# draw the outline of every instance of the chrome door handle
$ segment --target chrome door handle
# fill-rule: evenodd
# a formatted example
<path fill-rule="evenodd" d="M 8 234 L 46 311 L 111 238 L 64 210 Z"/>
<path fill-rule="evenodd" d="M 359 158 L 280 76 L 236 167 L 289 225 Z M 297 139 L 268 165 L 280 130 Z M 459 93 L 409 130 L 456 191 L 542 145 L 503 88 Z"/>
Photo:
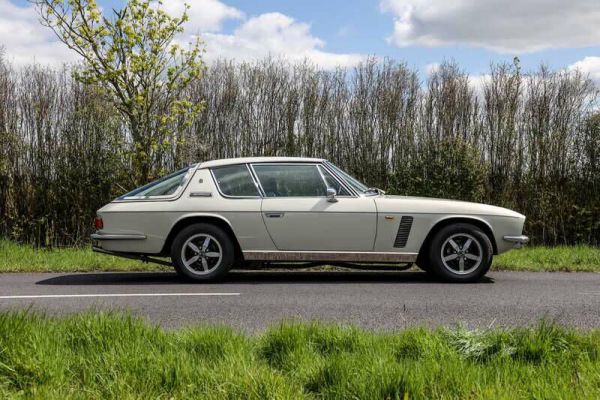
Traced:
<path fill-rule="evenodd" d="M 265 215 L 269 218 L 280 218 L 284 216 L 284 213 L 282 212 L 266 212 Z"/>
<path fill-rule="evenodd" d="M 191 192 L 189 196 L 192 197 L 212 197 L 212 193 L 210 192 Z"/>

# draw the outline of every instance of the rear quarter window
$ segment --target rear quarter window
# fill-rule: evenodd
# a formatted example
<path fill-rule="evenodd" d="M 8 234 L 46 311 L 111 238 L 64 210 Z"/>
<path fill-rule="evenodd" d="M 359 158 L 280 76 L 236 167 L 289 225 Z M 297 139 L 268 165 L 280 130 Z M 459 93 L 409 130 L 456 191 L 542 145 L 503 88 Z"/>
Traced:
<path fill-rule="evenodd" d="M 118 198 L 119 200 L 142 199 L 162 198 L 176 195 L 188 181 L 194 169 L 193 166 L 175 172 L 171 174 L 136 189 Z"/>
<path fill-rule="evenodd" d="M 234 165 L 212 168 L 212 172 L 220 192 L 225 196 L 238 197 L 260 197 L 258 190 L 251 176 L 247 166 L 244 163 L 239 165 Z"/>

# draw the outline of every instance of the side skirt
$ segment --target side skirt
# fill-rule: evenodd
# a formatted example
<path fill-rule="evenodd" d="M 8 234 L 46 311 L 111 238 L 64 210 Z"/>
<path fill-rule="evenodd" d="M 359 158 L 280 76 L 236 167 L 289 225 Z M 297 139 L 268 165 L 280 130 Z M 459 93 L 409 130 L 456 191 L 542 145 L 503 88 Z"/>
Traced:
<path fill-rule="evenodd" d="M 243 251 L 245 261 L 308 261 L 331 262 L 347 262 L 368 263 L 372 262 L 389 263 L 395 262 L 400 263 L 411 263 L 416 261 L 418 254 L 414 253 L 378 252 L 351 252 L 329 251 Z"/>

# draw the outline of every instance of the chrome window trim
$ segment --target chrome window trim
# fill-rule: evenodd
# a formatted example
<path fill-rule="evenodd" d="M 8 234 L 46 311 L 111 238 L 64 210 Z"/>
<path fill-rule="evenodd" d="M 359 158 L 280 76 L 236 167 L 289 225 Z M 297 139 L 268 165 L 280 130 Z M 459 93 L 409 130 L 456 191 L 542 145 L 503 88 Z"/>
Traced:
<path fill-rule="evenodd" d="M 330 174 L 335 181 L 343 188 L 349 193 L 352 194 L 351 192 L 347 190 L 344 184 L 343 184 L 321 164 L 317 166 L 317 168 L 321 177 L 325 184 L 327 190 L 331 188 L 327 185 L 327 180 L 323 172 L 324 171 Z M 350 197 L 347 195 L 342 195 L 338 193 L 333 197 Z"/>
<path fill-rule="evenodd" d="M 234 164 L 222 166 L 208 168 L 213 181 L 216 188 L 221 197 L 228 199 L 261 199 L 262 197 L 260 188 L 257 186 L 251 171 L 247 163 L 242 163 L 238 164 Z M 237 196 L 227 195 L 222 192 L 217 180 L 214 174 L 213 169 L 217 169 L 223 167 L 227 167 L 236 166 L 239 165 L 243 165 L 246 167 L 253 182 L 254 183 L 258 193 L 258 196 Z"/>
<path fill-rule="evenodd" d="M 266 198 L 266 194 L 251 164 L 247 163 L 246 164 L 246 165 L 249 170 L 253 180 L 262 198 Z"/>
<path fill-rule="evenodd" d="M 344 181 L 348 186 L 352 188 L 352 190 L 357 196 L 362 197 L 371 197 L 374 195 L 368 195 L 365 193 L 359 191 L 350 184 L 345 178 L 341 176 L 337 173 L 336 168 L 343 172 L 351 177 L 352 177 L 350 174 L 339 167 L 327 160 L 325 160 L 324 163 L 328 168 L 328 170 L 334 174 L 339 179 Z M 356 179 L 356 178 L 352 178 L 355 180 L 365 186 L 368 186 L 361 182 Z"/>
<path fill-rule="evenodd" d="M 266 196 L 266 192 L 262 186 L 254 168 L 255 165 L 284 165 L 288 166 L 303 165 L 308 165 L 315 166 L 324 183 L 325 187 L 327 187 L 327 183 L 324 179 L 322 174 L 319 170 L 318 166 L 323 166 L 323 163 L 315 162 L 259 162 L 255 163 L 251 163 L 249 164 L 252 171 L 256 176 L 257 181 L 260 187 L 260 190 L 263 195 L 263 198 L 267 199 L 273 199 L 275 198 L 280 199 L 291 198 L 289 199 L 308 198 L 327 198 L 327 196 L 280 196 L 272 197 Z M 335 197 L 346 198 L 357 198 L 357 195 L 352 195 L 353 191 L 349 191 L 350 195 L 340 195 Z M 341 181 L 337 176 L 332 174 L 333 177 L 344 187 L 348 190 L 345 182 Z M 326 170 L 330 173 L 329 169 Z"/>
<path fill-rule="evenodd" d="M 328 165 L 329 161 L 325 160 L 322 164 L 325 169 L 337 180 L 342 183 L 342 184 L 349 192 L 354 194 L 354 197 L 362 197 L 363 194 L 358 192 L 355 188 L 346 181 L 343 177 L 338 175 L 335 170 Z"/>
<path fill-rule="evenodd" d="M 136 196 L 123 197 L 123 198 L 118 197 L 111 202 L 115 203 L 138 202 L 167 201 L 174 201 L 180 198 L 183 194 L 187 188 L 192 179 L 196 173 L 201 163 L 197 163 L 191 165 L 186 175 L 190 175 L 182 181 L 182 183 L 174 193 L 170 195 L 152 196 L 148 197 Z"/>

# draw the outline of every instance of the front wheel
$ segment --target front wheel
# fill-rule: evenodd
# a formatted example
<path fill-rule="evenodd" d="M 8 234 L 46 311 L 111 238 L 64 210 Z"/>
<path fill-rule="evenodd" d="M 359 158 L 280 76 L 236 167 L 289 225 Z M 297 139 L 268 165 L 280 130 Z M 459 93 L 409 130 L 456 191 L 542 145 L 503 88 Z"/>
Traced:
<path fill-rule="evenodd" d="M 181 275 L 189 279 L 200 281 L 209 281 L 221 279 L 231 268 L 234 262 L 235 249 L 231 239 L 225 231 L 215 225 L 203 223 L 198 223 L 187 227 L 177 234 L 172 244 L 171 251 L 171 257 L 176 270 Z"/>
<path fill-rule="evenodd" d="M 457 223 L 445 227 L 435 234 L 431 242 L 428 253 L 428 260 L 431 271 L 443 280 L 455 282 L 476 282 L 485 275 L 491 266 L 493 254 L 493 248 L 489 237 L 480 229 L 474 225 L 463 223 Z"/>

